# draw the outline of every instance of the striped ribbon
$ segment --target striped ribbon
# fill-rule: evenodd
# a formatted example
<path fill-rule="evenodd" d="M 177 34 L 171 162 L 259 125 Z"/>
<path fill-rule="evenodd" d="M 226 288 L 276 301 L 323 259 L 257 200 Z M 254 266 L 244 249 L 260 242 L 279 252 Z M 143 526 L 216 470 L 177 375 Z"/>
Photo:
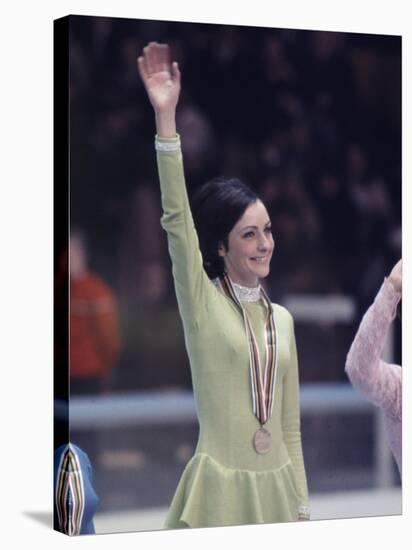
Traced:
<path fill-rule="evenodd" d="M 79 535 L 83 518 L 85 504 L 83 479 L 80 462 L 74 449 L 69 443 L 61 456 L 59 467 L 55 496 L 58 519 L 60 531 L 68 535 Z"/>
<path fill-rule="evenodd" d="M 242 305 L 235 292 L 230 279 L 225 272 L 219 279 L 219 285 L 222 290 L 235 304 L 238 308 L 244 320 L 245 327 L 249 348 L 249 357 L 251 388 L 253 407 L 253 413 L 258 419 L 261 425 L 265 424 L 271 416 L 273 408 L 275 386 L 277 369 L 277 334 L 273 308 L 269 298 L 263 288 L 261 288 L 262 295 L 267 307 L 267 316 L 265 324 L 265 339 L 266 359 L 263 373 L 262 373 L 260 356 L 256 338 L 246 311 Z"/>

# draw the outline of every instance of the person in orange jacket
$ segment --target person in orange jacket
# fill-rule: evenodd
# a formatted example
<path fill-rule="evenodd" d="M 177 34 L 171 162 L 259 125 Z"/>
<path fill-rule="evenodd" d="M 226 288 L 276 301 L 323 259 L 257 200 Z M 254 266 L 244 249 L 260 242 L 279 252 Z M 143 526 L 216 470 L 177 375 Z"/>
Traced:
<path fill-rule="evenodd" d="M 70 267 L 70 336 L 69 340 L 70 356 L 70 385 L 71 393 L 91 393 L 106 392 L 110 390 L 112 371 L 119 357 L 120 347 L 119 323 L 116 299 L 110 286 L 98 275 L 88 268 L 85 242 L 81 233 L 73 231 L 70 237 L 69 247 Z"/>

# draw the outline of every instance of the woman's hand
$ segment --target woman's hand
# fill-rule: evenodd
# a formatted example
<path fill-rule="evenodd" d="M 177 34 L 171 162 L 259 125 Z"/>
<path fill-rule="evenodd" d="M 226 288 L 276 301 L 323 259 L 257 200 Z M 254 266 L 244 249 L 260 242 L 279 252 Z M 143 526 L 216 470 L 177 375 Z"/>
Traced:
<path fill-rule="evenodd" d="M 143 50 L 143 55 L 137 59 L 138 70 L 147 92 L 151 103 L 156 114 L 156 119 L 158 134 L 163 137 L 172 137 L 176 134 L 175 123 L 175 113 L 180 93 L 180 73 L 177 62 L 171 63 L 169 47 L 167 44 L 161 44 L 154 42 L 150 42 Z"/>
<path fill-rule="evenodd" d="M 389 280 L 392 284 L 397 292 L 402 292 L 402 259 L 400 259 L 393 268 L 389 276 L 388 277 Z"/>

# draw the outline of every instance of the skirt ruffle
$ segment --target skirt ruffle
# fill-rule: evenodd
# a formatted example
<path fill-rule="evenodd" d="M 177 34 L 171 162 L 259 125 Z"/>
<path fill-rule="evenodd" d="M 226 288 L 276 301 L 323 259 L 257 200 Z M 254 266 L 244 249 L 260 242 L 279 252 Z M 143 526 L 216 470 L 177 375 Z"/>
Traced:
<path fill-rule="evenodd" d="M 298 519 L 299 499 L 291 461 L 276 470 L 256 471 L 227 468 L 205 453 L 197 453 L 187 464 L 180 480 L 165 521 L 164 529 L 223 526 L 296 521 Z"/>

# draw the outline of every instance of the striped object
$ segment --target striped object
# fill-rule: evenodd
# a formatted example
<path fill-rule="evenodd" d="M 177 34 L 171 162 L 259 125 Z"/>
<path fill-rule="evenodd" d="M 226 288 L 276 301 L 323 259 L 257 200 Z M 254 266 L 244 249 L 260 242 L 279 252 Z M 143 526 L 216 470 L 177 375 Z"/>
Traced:
<path fill-rule="evenodd" d="M 71 536 L 80 534 L 81 527 L 85 508 L 85 496 L 83 476 L 79 459 L 73 446 L 68 444 L 62 454 L 60 460 L 55 490 L 55 499 L 58 521 L 61 532 Z"/>
<path fill-rule="evenodd" d="M 253 406 L 253 413 L 258 419 L 261 425 L 265 424 L 271 416 L 273 408 L 275 385 L 277 369 L 277 334 L 273 307 L 264 289 L 261 286 L 261 293 L 267 307 L 267 316 L 265 325 L 266 359 L 263 373 L 262 373 L 260 356 L 258 347 L 254 333 L 246 311 L 243 307 L 235 292 L 232 281 L 225 272 L 218 280 L 218 284 L 224 294 L 228 296 L 237 306 L 244 320 L 245 328 L 249 346 L 249 358 L 251 387 Z"/>

